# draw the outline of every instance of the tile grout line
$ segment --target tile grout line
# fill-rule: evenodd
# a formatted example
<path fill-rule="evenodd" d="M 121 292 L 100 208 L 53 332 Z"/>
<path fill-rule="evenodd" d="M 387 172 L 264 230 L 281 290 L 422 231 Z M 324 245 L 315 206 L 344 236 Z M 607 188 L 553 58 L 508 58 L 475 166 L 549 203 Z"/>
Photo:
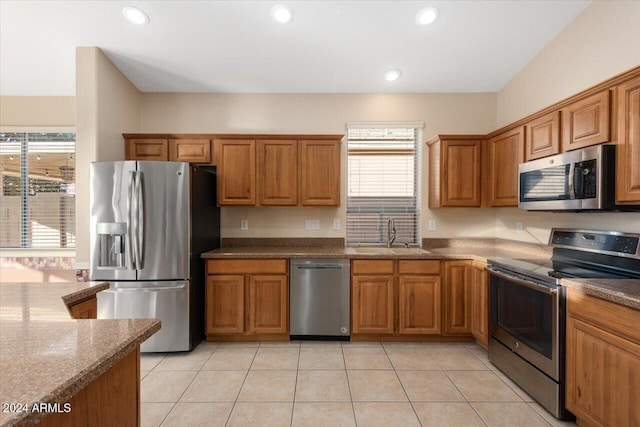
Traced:
<path fill-rule="evenodd" d="M 347 368 L 346 359 L 344 353 L 344 347 L 341 341 L 340 346 L 340 350 L 342 355 L 344 366 L 345 376 L 346 374 L 347 379 L 347 383 L 349 391 L 351 405 L 352 407 L 352 413 L 355 427 L 356 426 L 357 427 L 358 424 L 355 412 L 355 407 L 352 394 L 350 382 Z"/>
<path fill-rule="evenodd" d="M 297 387 L 297 383 L 299 372 L 300 361 L 302 344 L 301 342 L 298 348 L 298 358 L 296 368 L 296 378 L 294 384 L 294 389 L 292 406 L 291 413 L 290 427 L 293 427 L 293 419 L 295 407 L 296 399 Z"/>
<path fill-rule="evenodd" d="M 258 351 L 260 347 L 260 343 L 257 348 L 256 346 L 255 348 L 255 352 L 251 362 L 246 372 L 245 377 L 237 394 L 236 397 L 235 401 L 234 401 L 230 412 L 225 423 L 225 426 L 227 426 L 235 409 L 236 405 L 237 405 L 239 396 L 243 388 L 249 373 L 257 355 Z"/>
<path fill-rule="evenodd" d="M 395 366 L 394 366 L 385 346 L 383 346 L 383 348 L 387 357 L 388 358 L 390 363 L 393 368 L 393 371 L 397 379 L 400 384 L 410 406 L 420 426 L 423 427 L 423 424 L 414 407 L 413 403 L 409 397 L 404 385 L 401 380 L 398 374 Z"/>

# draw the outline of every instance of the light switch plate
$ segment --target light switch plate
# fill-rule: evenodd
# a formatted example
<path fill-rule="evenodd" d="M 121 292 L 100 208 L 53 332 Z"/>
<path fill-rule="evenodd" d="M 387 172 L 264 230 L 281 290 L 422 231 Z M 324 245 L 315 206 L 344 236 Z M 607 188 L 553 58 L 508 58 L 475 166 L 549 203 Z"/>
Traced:
<path fill-rule="evenodd" d="M 249 229 L 248 220 L 241 220 L 240 225 L 240 229 L 244 231 L 248 230 Z"/>
<path fill-rule="evenodd" d="M 428 221 L 428 230 L 431 231 L 435 231 L 436 229 L 436 220 L 432 220 L 434 219 Z"/>
<path fill-rule="evenodd" d="M 340 230 L 340 220 L 338 219 L 334 219 L 333 222 L 333 229 L 336 230 Z"/>
<path fill-rule="evenodd" d="M 320 228 L 319 224 L 319 220 L 315 219 L 308 219 L 306 220 L 305 221 L 305 229 L 310 230 L 319 230 Z"/>

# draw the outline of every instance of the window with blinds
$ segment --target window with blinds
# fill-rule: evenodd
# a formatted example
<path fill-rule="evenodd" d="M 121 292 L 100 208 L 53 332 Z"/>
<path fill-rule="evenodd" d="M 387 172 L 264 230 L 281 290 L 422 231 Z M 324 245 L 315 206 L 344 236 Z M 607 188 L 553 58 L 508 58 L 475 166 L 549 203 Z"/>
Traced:
<path fill-rule="evenodd" d="M 420 204 L 419 197 L 419 128 L 348 128 L 347 222 L 346 227 L 347 245 L 387 245 L 388 219 L 394 218 L 396 233 L 395 245 L 407 244 L 412 245 L 419 245 Z"/>
<path fill-rule="evenodd" d="M 2 188 L 0 196 L 0 248 L 75 248 L 75 133 L 0 133 L 0 166 L 2 173 Z"/>

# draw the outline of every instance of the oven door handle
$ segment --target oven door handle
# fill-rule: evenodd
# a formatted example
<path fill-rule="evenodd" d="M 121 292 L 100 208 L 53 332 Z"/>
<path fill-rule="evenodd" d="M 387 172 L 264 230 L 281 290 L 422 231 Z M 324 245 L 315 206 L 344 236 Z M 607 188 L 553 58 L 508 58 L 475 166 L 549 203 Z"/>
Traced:
<path fill-rule="evenodd" d="M 541 292 L 551 295 L 557 294 L 557 289 L 551 288 L 547 286 L 533 282 L 529 281 L 523 280 L 515 276 L 503 273 L 488 265 L 487 269 L 490 273 L 498 277 L 518 284 L 532 289 Z"/>

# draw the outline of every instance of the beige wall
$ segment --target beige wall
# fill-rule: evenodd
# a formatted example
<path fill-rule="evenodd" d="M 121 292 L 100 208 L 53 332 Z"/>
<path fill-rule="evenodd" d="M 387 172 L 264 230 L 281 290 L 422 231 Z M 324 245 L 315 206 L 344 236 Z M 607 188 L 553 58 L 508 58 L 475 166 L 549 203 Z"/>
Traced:
<path fill-rule="evenodd" d="M 75 124 L 75 97 L 71 96 L 0 96 L 0 126 L 8 130 L 13 127 L 27 127 L 31 128 L 38 127 L 56 128 L 61 127 L 73 127 Z"/>
<path fill-rule="evenodd" d="M 497 94 L 498 126 L 505 125 L 636 66 L 640 65 L 640 1 L 594 1 Z M 640 213 L 540 213 L 521 211 L 514 208 L 496 209 L 495 237 L 534 242 L 547 243 L 551 227 L 581 228 L 637 232 L 640 228 Z M 516 231 L 516 222 L 523 222 L 523 232 Z"/>
<path fill-rule="evenodd" d="M 515 121 L 640 64 L 640 1 L 612 1 L 593 1 L 553 40 L 546 46 L 506 85 L 498 93 L 497 110 L 497 122 L 499 127 Z"/>
<path fill-rule="evenodd" d="M 109 60 L 97 47 L 78 47 L 76 51 L 76 142 L 77 159 L 76 192 L 76 268 L 88 268 L 89 262 L 89 164 L 94 161 L 124 160 L 123 132 L 136 132 L 140 131 L 141 94 L 133 85 Z"/>
<path fill-rule="evenodd" d="M 347 121 L 413 121 L 424 122 L 423 141 L 438 133 L 487 133 L 495 128 L 496 95 L 490 93 L 468 94 L 225 94 L 143 93 L 141 132 L 160 132 L 263 133 L 306 133 L 345 134 Z M 346 195 L 343 190 L 341 208 L 222 208 L 222 237 L 344 237 Z M 427 207 L 426 176 L 424 172 L 422 186 L 423 215 L 422 219 L 423 237 L 493 235 L 495 213 L 491 210 L 428 211 Z M 319 219 L 321 230 L 313 231 L 304 229 L 304 219 Z M 345 190 L 346 148 L 343 143 L 341 188 Z M 437 231 L 426 232 L 427 219 L 437 219 Z M 249 231 L 240 231 L 240 219 L 249 220 Z M 333 219 L 340 219 L 341 229 L 336 231 L 332 227 Z M 426 150 L 423 150 L 423 171 L 427 166 Z M 473 221 L 469 221 L 467 213 L 473 214 Z"/>

